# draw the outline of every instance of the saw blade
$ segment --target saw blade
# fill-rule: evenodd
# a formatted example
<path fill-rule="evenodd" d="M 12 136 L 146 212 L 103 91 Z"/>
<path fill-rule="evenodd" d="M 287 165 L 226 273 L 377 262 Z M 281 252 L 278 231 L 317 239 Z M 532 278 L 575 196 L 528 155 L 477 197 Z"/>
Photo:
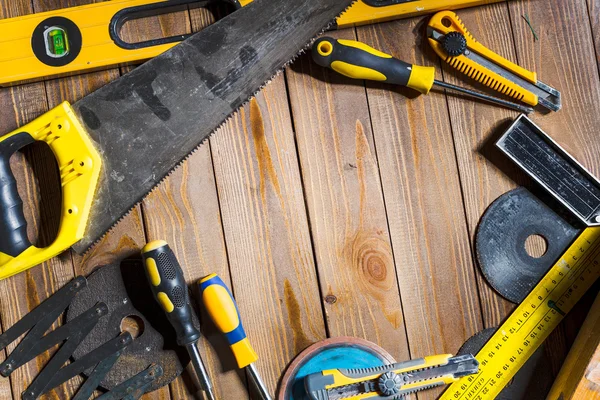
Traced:
<path fill-rule="evenodd" d="M 82 254 L 123 217 L 237 110 L 302 51 L 344 11 L 352 4 L 354 0 L 257 0 L 201 31 L 175 47 L 82 99 L 72 106 L 85 126 L 103 160 L 103 167 L 85 237 L 72 248 Z"/>

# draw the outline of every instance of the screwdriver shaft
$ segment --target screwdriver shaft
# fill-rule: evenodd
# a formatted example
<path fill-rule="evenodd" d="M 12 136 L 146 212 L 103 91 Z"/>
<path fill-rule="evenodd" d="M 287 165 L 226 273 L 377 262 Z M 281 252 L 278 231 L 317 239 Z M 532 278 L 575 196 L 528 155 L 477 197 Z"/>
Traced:
<path fill-rule="evenodd" d="M 208 377 L 208 374 L 205 368 L 200 354 L 195 343 L 190 343 L 185 346 L 188 352 L 195 371 L 199 379 L 200 384 L 207 396 L 208 400 L 215 400 L 212 386 Z"/>
<path fill-rule="evenodd" d="M 486 101 L 504 106 L 526 114 L 533 112 L 533 108 L 508 101 L 492 96 L 465 88 L 446 83 L 438 80 L 434 80 L 434 84 L 443 88 L 470 95 L 470 96 L 481 99 Z"/>
<path fill-rule="evenodd" d="M 254 381 L 255 385 L 259 392 L 260 396 L 263 400 L 272 400 L 270 395 L 255 366 L 253 362 L 246 367 L 252 380 Z"/>

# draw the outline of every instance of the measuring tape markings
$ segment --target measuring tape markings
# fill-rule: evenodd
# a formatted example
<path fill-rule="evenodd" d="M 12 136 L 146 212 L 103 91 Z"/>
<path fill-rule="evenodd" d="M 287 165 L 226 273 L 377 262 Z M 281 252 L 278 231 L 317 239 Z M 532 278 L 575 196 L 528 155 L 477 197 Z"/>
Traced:
<path fill-rule="evenodd" d="M 480 373 L 466 377 L 452 384 L 441 396 L 439 400 L 483 400 L 495 398 L 560 322 L 565 315 L 592 285 L 600 275 L 600 228 L 588 228 L 581 234 L 549 271 L 542 280 L 507 319 L 477 355 L 476 359 L 480 362 Z M 527 335 L 523 335 L 523 329 L 528 329 Z"/>

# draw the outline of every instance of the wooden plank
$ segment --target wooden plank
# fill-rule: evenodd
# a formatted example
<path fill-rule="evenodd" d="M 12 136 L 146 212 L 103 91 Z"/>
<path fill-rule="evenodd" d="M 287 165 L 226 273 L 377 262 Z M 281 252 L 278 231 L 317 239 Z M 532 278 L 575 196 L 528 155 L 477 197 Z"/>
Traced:
<path fill-rule="evenodd" d="M 272 81 L 256 98 L 236 114 L 210 140 L 234 291 L 250 340 L 261 358 L 257 366 L 269 390 L 273 393 L 280 376 L 290 360 L 305 347 L 325 337 L 324 324 L 299 171 L 284 81 L 282 75 Z"/>
<path fill-rule="evenodd" d="M 393 256 L 385 210 L 365 89 L 361 81 L 350 81 L 331 71 L 319 67 L 307 55 L 299 59 L 287 70 L 287 74 L 298 147 L 322 294 L 325 298 L 324 308 L 327 316 L 329 336 L 356 336 L 372 341 L 384 348 L 398 360 L 405 360 L 410 358 Z M 344 30 L 327 35 L 342 39 L 355 39 L 354 30 Z"/>
<path fill-rule="evenodd" d="M 525 68 L 536 71 L 540 80 L 558 89 L 562 96 L 563 107 L 561 111 L 545 115 L 535 114 L 534 118 L 548 134 L 566 148 L 572 155 L 595 175 L 600 177 L 600 161 L 596 155 L 600 149 L 600 139 L 597 134 L 597 128 L 600 117 L 600 90 L 597 60 L 595 56 L 594 42 L 590 26 L 584 22 L 589 20 L 586 0 L 577 0 L 566 2 L 555 0 L 548 1 L 543 8 L 536 1 L 524 0 L 509 4 L 515 39 L 516 54 L 520 64 Z M 540 40 L 535 42 L 522 15 L 528 14 Z M 597 2 L 590 2 L 592 22 L 599 19 Z M 595 21 L 592 29 L 598 33 L 599 27 Z"/>
<path fill-rule="evenodd" d="M 139 210 L 134 210 L 132 215 L 123 219 L 116 229 L 108 235 L 89 252 L 82 257 L 74 253 L 75 269 L 75 275 L 87 275 L 96 267 L 120 260 L 139 252 L 139 248 L 144 242 L 143 232 Z M 87 94 L 92 92 L 120 76 L 118 68 L 109 70 L 85 74 L 59 79 L 47 81 L 45 82 L 49 108 L 53 108 L 63 101 L 75 102 Z M 34 0 L 34 7 L 36 12 L 73 6 L 68 0 L 56 0 L 51 3 L 46 2 L 38 3 Z M 169 398 L 169 391 L 167 387 L 144 397 L 144 399 L 164 399 Z M 74 379 L 66 384 L 74 391 L 81 382 L 81 379 Z M 79 1 L 78 5 L 88 4 L 95 1 Z"/>
<path fill-rule="evenodd" d="M 596 52 L 596 60 L 600 69 L 600 53 L 597 52 L 600 48 L 600 0 L 587 0 L 588 8 L 588 14 L 590 22 L 592 33 L 593 40 Z"/>
<path fill-rule="evenodd" d="M 139 248 L 145 243 L 145 239 L 139 207 L 136 207 L 130 215 L 125 218 L 99 243 L 88 253 L 83 256 L 74 255 L 77 274 L 87 275 L 98 266 L 114 262 L 139 253 Z M 118 69 L 103 71 L 45 82 L 49 106 L 53 107 L 66 100 L 72 103 L 102 86 L 112 80 L 118 78 L 120 74 Z M 143 397 L 143 399 L 165 399 L 170 398 L 169 388 L 165 387 Z M 51 4 L 44 4 L 43 7 L 58 8 L 71 6 L 66 2 L 55 2 Z M 129 38 L 134 39 L 143 35 L 130 28 L 128 32 Z M 159 24 L 155 17 L 152 21 L 146 18 L 144 27 L 152 27 L 152 22 Z M 70 388 L 76 387 L 81 380 L 75 379 L 68 384 Z M 187 13 L 183 13 L 184 20 L 187 20 Z"/>
<path fill-rule="evenodd" d="M 516 186 L 515 181 L 524 182 L 523 177 L 514 166 L 500 156 L 492 148 L 494 134 L 498 135 L 517 114 L 511 111 L 492 105 L 468 100 L 461 96 L 448 95 L 448 103 L 457 157 L 467 221 L 470 235 L 473 241 L 479 220 L 486 209 L 497 197 Z M 466 10 L 461 10 L 458 14 L 469 30 L 478 41 L 507 59 L 516 60 L 512 38 L 512 33 L 506 4 L 484 6 Z M 477 267 L 477 276 L 485 327 L 496 327 L 513 308 L 513 304 L 501 298 L 487 283 Z M 447 82 L 463 86 L 471 86 L 471 81 L 467 77 L 443 63 L 444 78 Z M 490 89 L 480 85 L 473 85 L 479 90 L 491 93 Z M 490 21 L 493 21 L 493 29 L 490 29 Z M 502 164 L 502 170 L 497 166 Z"/>
<path fill-rule="evenodd" d="M 559 1 L 545 2 L 542 8 L 536 2 L 518 1 L 505 4 L 460 11 L 459 15 L 468 28 L 480 42 L 503 56 L 537 72 L 540 79 L 561 91 L 563 100 L 563 109 L 557 113 L 535 113 L 531 118 L 593 171 L 598 169 L 591 156 L 597 150 L 598 142 L 593 133 L 597 112 L 598 88 L 597 69 L 592 54 L 593 48 L 588 25 L 576 21 L 587 20 L 585 1 L 563 3 Z M 468 220 L 473 234 L 479 217 L 493 199 L 518 183 L 527 182 L 512 164 L 493 149 L 493 142 L 504 130 L 516 114 L 481 105 L 468 106 L 466 102 L 452 97 L 449 102 Z M 496 326 L 511 309 L 511 304 L 499 299 L 480 276 L 480 290 L 486 326 Z M 549 346 L 553 349 L 551 371 L 556 373 L 572 338 L 565 338 L 562 327 L 549 340 Z M 534 43 L 532 34 L 522 17 L 526 12 L 529 16 L 541 39 Z M 445 65 L 445 75 L 451 83 L 468 82 L 467 78 L 459 77 Z M 489 29 L 489 21 L 494 21 L 494 29 Z M 495 124 L 488 121 L 501 121 Z"/>
<path fill-rule="evenodd" d="M 195 284 L 198 279 L 213 272 L 218 274 L 226 283 L 231 284 L 225 244 L 209 145 L 203 146 L 150 195 L 143 204 L 148 240 L 165 240 L 171 245 L 181 264 L 193 294 L 197 294 Z M 204 336 L 199 343 L 200 350 L 214 386 L 217 398 L 244 398 L 246 394 L 246 387 L 239 377 L 232 355 L 222 336 L 209 320 L 207 315 L 201 314 L 202 329 Z M 194 374 L 193 370 L 188 370 L 182 379 L 171 385 L 172 399 L 194 398 L 197 386 L 188 378 Z M 194 299 L 194 307 L 199 308 L 198 299 Z"/>
<path fill-rule="evenodd" d="M 419 96 L 415 92 L 405 88 L 393 88 L 388 85 L 368 83 L 368 96 L 387 210 L 411 352 L 412 358 L 444 353 L 456 353 L 464 341 L 483 328 L 474 267 L 464 210 L 451 129 L 445 95 L 435 92 Z M 437 66 L 435 55 L 423 38 L 406 34 L 424 31 L 420 28 L 422 19 L 411 19 L 361 28 L 357 31 L 359 39 L 376 48 L 405 61 L 418 65 Z M 435 399 L 441 390 L 431 390 L 418 395 L 420 399 Z M 407 40 L 396 40 L 407 36 Z"/>
<path fill-rule="evenodd" d="M 588 3 L 584 0 L 565 2 L 554 0 L 547 2 L 543 8 L 535 2 L 526 0 L 510 4 L 509 7 L 515 40 L 516 55 L 521 65 L 526 68 L 537 72 L 540 80 L 561 91 L 563 107 L 558 113 L 552 113 L 534 118 L 543 130 L 556 140 L 572 155 L 596 176 L 600 176 L 600 161 L 596 155 L 600 150 L 600 139 L 597 133 L 597 127 L 600 121 L 600 88 L 593 36 L 587 21 L 597 19 L 593 13 L 588 15 Z M 574 338 L 571 329 L 565 329 L 565 337 L 556 339 L 558 347 L 554 349 L 552 369 L 556 374 Z M 527 13 L 540 39 L 534 43 L 530 30 L 523 17 Z M 571 314 L 585 312 L 581 305 Z M 570 315 L 564 325 L 568 325 L 571 318 L 577 319 L 577 315 Z M 592 29 L 598 30 L 597 25 L 592 25 Z"/>
<path fill-rule="evenodd" d="M 2 317 L 3 331 L 15 324 L 26 314 L 70 280 L 74 271 L 70 255 L 67 251 L 58 257 L 13 277 L 0 281 L 0 290 L 2 294 Z M 49 177 L 49 182 L 56 182 L 57 176 L 52 174 L 53 169 L 44 169 L 47 164 L 48 150 L 38 147 L 27 149 L 23 154 L 17 154 L 10 162 L 19 186 L 19 193 L 25 204 L 25 213 L 28 224 L 28 232 L 30 239 L 47 235 L 43 232 L 52 232 L 55 227 L 50 226 L 53 221 L 43 218 L 39 220 L 41 204 L 37 181 L 42 181 Z M 0 90 L 0 102 L 5 113 L 1 116 L 0 131 L 7 133 L 28 122 L 46 111 L 45 92 L 42 83 Z M 11 376 L 12 391 L 19 395 L 29 384 L 53 354 L 53 350 L 43 354 L 35 360 L 16 370 Z M 61 387 L 50 393 L 57 398 L 65 398 L 67 394 L 65 388 Z M 8 346 L 8 352 L 13 351 L 19 341 Z M 30 101 L 36 97 L 42 101 Z M 8 381 L 2 380 L 3 385 Z M 46 170 L 49 174 L 41 172 Z M 37 174 L 33 174 L 33 168 Z"/>
<path fill-rule="evenodd" d="M 579 399 L 596 400 L 600 399 L 600 296 L 597 296 L 595 301 L 560 371 L 548 396 L 548 399 L 552 399 L 575 400 Z"/>
<path fill-rule="evenodd" d="M 209 144 L 200 149 L 180 168 L 176 171 L 144 201 L 143 206 L 148 241 L 159 239 L 165 239 L 171 244 L 181 262 L 192 291 L 192 296 L 196 294 L 195 284 L 198 279 L 213 272 L 218 273 L 227 284 L 231 284 L 213 170 Z M 224 394 L 243 398 L 247 391 L 243 376 L 237 369 L 229 347 L 199 305 L 196 298 L 194 306 L 200 310 L 203 336 L 198 345 L 218 398 L 225 398 Z M 148 27 L 154 25 L 154 30 L 160 29 L 165 36 L 197 31 L 214 22 L 209 12 L 202 8 L 195 8 L 190 12 L 180 12 L 176 14 L 162 16 L 144 24 L 147 33 L 153 30 Z M 193 368 L 189 364 L 187 371 L 170 385 L 172 399 L 197 398 L 201 396 Z"/>
<path fill-rule="evenodd" d="M 58 228 L 58 218 L 51 206 L 56 206 L 60 200 L 57 168 L 51 152 L 43 145 L 36 145 L 15 156 L 11 161 L 11 166 L 19 185 L 19 192 L 25 204 L 24 210 L 28 226 L 28 236 L 41 247 L 50 244 Z M 7 329 L 72 278 L 73 268 L 70 252 L 66 252 L 60 256 L 11 278 L 0 281 L 0 290 L 2 294 L 2 319 L 3 329 Z M 47 111 L 46 93 L 43 82 L 0 89 L 0 102 L 3 110 L 0 125 L 0 132 L 7 133 L 32 120 Z M 21 394 L 54 353 L 52 349 L 14 372 L 10 379 L 13 393 L 17 396 Z M 16 1 L 1 5 L 0 18 L 8 18 L 33 13 L 40 5 L 27 1 Z M 57 399 L 68 398 L 73 389 L 67 384 L 53 390 L 47 395 Z M 8 345 L 8 351 L 12 351 L 18 342 Z M 45 187 L 45 182 L 54 183 L 54 188 Z M 7 380 L 3 380 L 2 386 L 5 393 Z M 38 181 L 44 186 L 38 188 Z"/>

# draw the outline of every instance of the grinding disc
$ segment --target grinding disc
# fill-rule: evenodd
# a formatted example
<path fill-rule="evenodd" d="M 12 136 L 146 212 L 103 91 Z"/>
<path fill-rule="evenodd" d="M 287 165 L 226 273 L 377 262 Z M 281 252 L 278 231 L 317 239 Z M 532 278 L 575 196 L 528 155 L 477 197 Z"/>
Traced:
<path fill-rule="evenodd" d="M 549 368 L 550 362 L 545 352 L 545 346 L 544 344 L 532 355 L 509 383 L 496 398 L 496 400 L 545 400 L 554 380 Z M 476 355 L 483 347 L 496 331 L 496 328 L 489 328 L 481 331 L 467 340 L 459 350 L 458 355 L 471 354 Z"/>
<path fill-rule="evenodd" d="M 338 337 L 317 342 L 306 349 L 295 358 L 288 367 L 281 381 L 278 393 L 278 400 L 305 400 L 310 399 L 304 388 L 304 378 L 308 375 L 327 369 L 346 368 L 365 368 L 391 364 L 396 362 L 391 355 L 383 349 L 371 342 L 361 339 L 350 337 Z"/>
<path fill-rule="evenodd" d="M 475 243 L 477 259 L 483 274 L 490 285 L 506 299 L 518 304 L 523 300 L 574 240 L 580 231 L 574 227 L 525 188 L 521 187 L 504 194 L 491 204 L 481 219 L 477 232 Z M 546 240 L 547 250 L 540 258 L 531 257 L 525 249 L 525 240 L 532 235 L 540 235 Z"/>
<path fill-rule="evenodd" d="M 101 267 L 95 271 L 87 278 L 89 284 L 73 301 L 67 311 L 67 323 L 100 301 L 106 303 L 109 310 L 108 315 L 102 317 L 94 328 L 77 348 L 72 356 L 77 360 L 107 341 L 116 337 L 123 331 L 129 331 L 134 337 L 133 343 L 126 348 L 116 363 L 100 384 L 102 388 L 109 390 L 147 368 L 152 364 L 159 364 L 165 373 L 153 383 L 150 390 L 154 390 L 169 383 L 182 373 L 183 367 L 189 363 L 189 358 L 185 349 L 176 344 L 175 332 L 153 296 L 143 270 L 143 263 L 138 260 L 128 260 L 123 262 Z M 197 317 L 193 323 L 199 327 Z M 89 370 L 86 375 L 93 371 Z"/>

